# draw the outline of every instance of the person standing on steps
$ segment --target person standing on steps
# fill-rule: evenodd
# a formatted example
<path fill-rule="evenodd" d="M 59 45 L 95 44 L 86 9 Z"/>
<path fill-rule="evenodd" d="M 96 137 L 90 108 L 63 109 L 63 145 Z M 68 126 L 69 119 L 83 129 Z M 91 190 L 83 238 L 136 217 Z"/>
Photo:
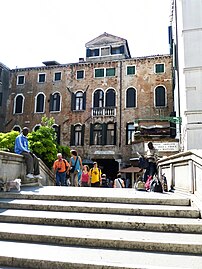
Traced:
<path fill-rule="evenodd" d="M 80 172 L 81 174 L 82 168 L 82 161 L 80 156 L 78 156 L 78 154 L 76 150 L 71 150 L 70 152 L 71 156 L 69 164 L 70 166 L 70 172 L 71 186 L 75 186 L 78 187 L 79 185 L 78 178 Z"/>
<path fill-rule="evenodd" d="M 58 153 L 57 156 L 58 159 L 54 162 L 53 167 L 53 168 L 56 173 L 56 186 L 65 186 L 66 184 L 66 179 L 67 173 L 69 170 L 69 164 L 66 160 L 62 158 L 62 154 L 60 153 Z"/>
<path fill-rule="evenodd" d="M 148 166 L 144 174 L 144 182 L 146 182 L 148 178 L 148 176 L 151 176 L 153 178 L 154 175 L 157 174 L 157 162 L 159 157 L 158 152 L 158 151 L 154 146 L 152 142 L 151 141 L 147 143 L 148 148 L 146 152 L 145 157 L 148 161 Z"/>
<path fill-rule="evenodd" d="M 100 187 L 102 185 L 101 170 L 99 167 L 98 169 L 97 162 L 94 162 L 93 164 L 93 168 L 90 169 L 91 185 L 91 187 Z"/>
<path fill-rule="evenodd" d="M 16 154 L 18 154 L 23 155 L 25 159 L 26 169 L 27 172 L 26 177 L 30 179 L 36 178 L 38 179 L 42 179 L 41 175 L 40 177 L 39 160 L 35 154 L 30 151 L 28 145 L 28 141 L 27 136 L 29 132 L 29 129 L 26 127 L 24 127 L 21 133 L 16 137 L 15 142 L 14 150 Z"/>

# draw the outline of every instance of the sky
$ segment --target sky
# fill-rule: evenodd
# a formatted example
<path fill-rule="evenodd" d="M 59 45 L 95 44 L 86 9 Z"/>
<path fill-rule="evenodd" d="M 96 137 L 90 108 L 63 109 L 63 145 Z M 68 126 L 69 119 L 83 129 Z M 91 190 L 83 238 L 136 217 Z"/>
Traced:
<path fill-rule="evenodd" d="M 49 61 L 54 60 L 62 64 L 79 62 L 79 58 L 85 58 L 85 44 L 105 32 L 125 39 L 128 41 L 131 57 L 137 57 L 169 53 L 168 36 L 168 27 L 170 23 L 170 6 L 171 0 L 126 0 L 122 1 L 114 0 L 104 0 L 100 1 L 94 0 L 0 0 L 0 17 L 1 21 L 0 40 L 0 62 L 12 69 L 17 68 L 41 66 L 43 61 Z"/>

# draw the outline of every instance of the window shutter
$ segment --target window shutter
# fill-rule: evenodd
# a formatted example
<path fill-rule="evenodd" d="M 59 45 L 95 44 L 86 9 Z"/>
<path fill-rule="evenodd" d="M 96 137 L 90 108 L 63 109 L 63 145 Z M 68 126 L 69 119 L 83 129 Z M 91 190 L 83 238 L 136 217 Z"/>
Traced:
<path fill-rule="evenodd" d="M 86 57 L 90 57 L 91 55 L 91 50 L 87 48 L 86 53 Z"/>
<path fill-rule="evenodd" d="M 107 137 L 106 138 L 107 134 L 107 125 L 108 124 L 104 123 L 102 125 L 102 145 L 106 145 L 106 141 Z"/>
<path fill-rule="evenodd" d="M 128 123 L 126 126 L 126 145 L 128 145 Z"/>
<path fill-rule="evenodd" d="M 85 124 L 82 125 L 81 136 L 81 145 L 83 146 L 84 145 L 84 141 L 85 129 Z"/>
<path fill-rule="evenodd" d="M 57 131 L 57 143 L 60 144 L 60 126 L 59 124 Z"/>
<path fill-rule="evenodd" d="M 56 111 L 60 111 L 60 94 L 58 92 L 57 96 L 57 100 L 56 98 L 57 101 L 56 106 Z"/>
<path fill-rule="evenodd" d="M 74 129 L 74 125 L 71 125 L 71 129 L 70 140 L 70 145 L 74 145 L 75 144 L 74 137 L 74 132 L 75 134 Z"/>
<path fill-rule="evenodd" d="M 175 138 L 176 136 L 176 123 L 174 123 L 170 121 L 170 136 L 171 138 Z M 176 112 L 171 112 L 170 117 L 176 117 Z"/>
<path fill-rule="evenodd" d="M 91 123 L 90 126 L 90 145 L 93 145 L 94 144 L 93 137 L 94 124 Z"/>
<path fill-rule="evenodd" d="M 120 46 L 120 53 L 123 54 L 124 54 L 124 45 Z"/>
<path fill-rule="evenodd" d="M 117 123 L 115 121 L 114 126 L 114 145 L 116 145 L 116 141 L 117 141 L 116 137 L 117 133 Z"/>
<path fill-rule="evenodd" d="M 75 94 L 73 93 L 71 93 L 71 109 L 72 111 L 75 110 Z"/>
<path fill-rule="evenodd" d="M 83 110 L 87 109 L 86 108 L 86 92 L 84 92 L 83 95 Z"/>
<path fill-rule="evenodd" d="M 50 94 L 49 105 L 49 111 L 52 111 L 52 106 L 53 100 L 53 96 L 54 95 Z"/>

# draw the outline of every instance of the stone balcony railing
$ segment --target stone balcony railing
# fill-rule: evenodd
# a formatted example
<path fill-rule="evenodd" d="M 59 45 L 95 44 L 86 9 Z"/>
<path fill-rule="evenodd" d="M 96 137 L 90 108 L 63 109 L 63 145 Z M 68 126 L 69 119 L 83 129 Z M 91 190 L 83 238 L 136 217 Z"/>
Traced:
<path fill-rule="evenodd" d="M 96 108 L 92 108 L 92 115 L 93 117 L 106 116 L 112 116 L 112 117 L 116 116 L 116 108 L 114 107 L 94 107 Z"/>

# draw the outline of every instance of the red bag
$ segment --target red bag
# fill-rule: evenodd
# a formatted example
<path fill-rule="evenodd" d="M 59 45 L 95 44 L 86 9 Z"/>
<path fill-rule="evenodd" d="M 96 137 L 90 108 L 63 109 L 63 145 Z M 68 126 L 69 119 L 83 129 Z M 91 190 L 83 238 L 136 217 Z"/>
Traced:
<path fill-rule="evenodd" d="M 148 176 L 148 178 L 145 184 L 145 188 L 147 191 L 150 190 L 150 185 L 152 180 L 152 176 Z"/>

